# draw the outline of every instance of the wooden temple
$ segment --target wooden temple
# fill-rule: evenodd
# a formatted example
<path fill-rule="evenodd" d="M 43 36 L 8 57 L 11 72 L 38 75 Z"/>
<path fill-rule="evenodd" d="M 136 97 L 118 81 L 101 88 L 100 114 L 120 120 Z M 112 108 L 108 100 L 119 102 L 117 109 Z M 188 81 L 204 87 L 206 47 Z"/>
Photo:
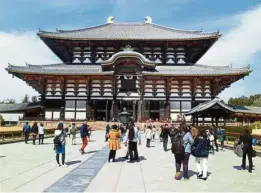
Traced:
<path fill-rule="evenodd" d="M 200 31 L 190 31 L 161 26 L 153 23 L 150 17 L 145 17 L 145 22 L 137 23 L 115 23 L 113 17 L 109 17 L 107 23 L 78 30 L 58 30 L 54 33 L 40 30 L 37 34 L 44 43 L 59 57 L 62 62 L 58 64 L 17 66 L 9 64 L 7 71 L 11 74 L 23 80 L 40 94 L 41 108 L 39 114 L 35 115 L 39 120 L 104 120 L 109 121 L 118 119 L 118 115 L 125 106 L 137 122 L 149 119 L 160 120 L 169 119 L 176 120 L 178 115 L 182 115 L 200 103 L 214 99 L 220 92 L 236 81 L 248 75 L 251 71 L 249 67 L 235 68 L 228 66 L 214 66 L 197 64 L 197 62 L 221 36 L 218 32 L 207 33 Z"/>

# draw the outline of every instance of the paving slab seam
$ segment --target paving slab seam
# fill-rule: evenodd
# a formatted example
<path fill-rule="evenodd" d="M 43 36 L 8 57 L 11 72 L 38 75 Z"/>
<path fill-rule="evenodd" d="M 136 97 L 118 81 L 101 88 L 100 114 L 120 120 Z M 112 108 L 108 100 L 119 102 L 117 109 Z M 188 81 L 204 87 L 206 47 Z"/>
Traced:
<path fill-rule="evenodd" d="M 121 167 L 119 172 L 118 175 L 115 186 L 114 187 L 114 192 L 116 192 L 119 182 L 120 178 L 122 172 L 123 166 L 125 163 L 126 162 L 122 162 L 120 167 Z M 126 153 L 127 153 L 127 152 L 126 151 Z"/>
<path fill-rule="evenodd" d="M 38 176 L 37 176 L 33 179 L 28 181 L 12 190 L 13 191 L 14 191 L 31 182 L 44 175 L 57 168 L 57 166 L 54 167 L 47 171 L 43 173 Z M 77 155 L 75 156 L 69 160 L 66 162 L 68 162 L 72 161 L 76 158 L 81 156 Z M 38 166 L 34 168 L 27 171 L 25 172 L 27 172 L 34 169 L 40 167 Z M 51 163 L 49 162 L 51 161 L 47 162 L 43 164 L 40 165 L 43 165 L 49 163 Z M 68 155 L 74 152 L 71 152 L 66 155 Z M 91 156 L 88 158 L 87 158 L 88 160 Z M 54 158 L 52 161 L 55 160 Z M 26 173 L 24 172 L 25 173 L 20 173 L 22 174 Z M 92 148 L 95 149 L 97 148 Z M 91 149 L 90 151 L 92 151 Z"/>
<path fill-rule="evenodd" d="M 46 192 L 84 192 L 86 188 L 90 185 L 91 182 L 99 172 L 106 162 L 107 160 L 109 150 L 107 146 L 107 145 L 104 147 L 99 151 L 94 154 L 88 159 L 82 163 L 63 177 L 52 185 L 43 191 Z"/>

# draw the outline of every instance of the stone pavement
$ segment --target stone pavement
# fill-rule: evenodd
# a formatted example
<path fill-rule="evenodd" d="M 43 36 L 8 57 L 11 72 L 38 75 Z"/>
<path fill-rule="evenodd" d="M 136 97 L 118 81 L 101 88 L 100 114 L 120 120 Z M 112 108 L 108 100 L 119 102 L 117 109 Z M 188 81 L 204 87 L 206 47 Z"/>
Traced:
<path fill-rule="evenodd" d="M 104 147 L 104 131 L 95 131 L 92 137 L 94 141 L 90 142 L 85 155 L 80 155 L 78 151 L 80 145 L 72 146 L 67 144 L 67 155 L 66 160 L 69 165 L 69 168 L 58 168 L 56 165 L 53 149 L 52 139 L 46 139 L 46 145 L 36 145 L 19 143 L 0 146 L 0 172 L 1 176 L 0 183 L 0 191 L 29 192 L 78 192 L 89 191 L 93 192 L 128 191 L 150 192 L 157 191 L 227 191 L 252 191 L 261 192 L 261 157 L 254 158 L 255 169 L 251 175 L 246 171 L 240 170 L 241 159 L 234 155 L 232 151 L 228 150 L 223 152 L 219 152 L 209 157 L 209 177 L 207 181 L 199 180 L 196 177 L 196 169 L 194 157 L 190 156 L 189 175 L 191 176 L 189 181 L 183 181 L 183 179 L 178 181 L 174 180 L 175 170 L 174 158 L 170 151 L 164 152 L 161 143 L 157 140 L 152 143 L 152 148 L 145 148 L 145 138 L 142 135 L 142 145 L 138 147 L 141 160 L 139 163 L 128 163 L 124 160 L 120 158 L 114 163 L 107 163 L 108 148 Z M 116 157 L 123 157 L 126 152 L 126 148 L 122 145 L 122 149 L 118 151 Z M 80 138 L 77 138 L 77 143 L 80 143 Z"/>

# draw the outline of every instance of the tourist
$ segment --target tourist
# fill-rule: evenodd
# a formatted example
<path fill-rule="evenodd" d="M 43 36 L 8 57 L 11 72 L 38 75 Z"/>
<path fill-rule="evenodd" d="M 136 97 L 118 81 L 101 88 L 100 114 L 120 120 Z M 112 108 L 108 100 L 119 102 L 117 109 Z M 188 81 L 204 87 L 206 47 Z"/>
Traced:
<path fill-rule="evenodd" d="M 252 155 L 253 151 L 252 142 L 252 137 L 249 131 L 249 129 L 245 129 L 243 134 L 240 137 L 238 144 L 241 144 L 243 141 L 243 155 L 241 168 L 245 170 L 246 168 L 246 155 L 248 156 L 249 166 L 249 170 L 248 168 L 249 173 L 252 173 L 253 166 Z"/>
<path fill-rule="evenodd" d="M 32 127 L 31 132 L 31 133 L 33 137 L 33 145 L 35 145 L 36 136 L 38 135 L 38 127 L 36 122 L 35 121 Z"/>
<path fill-rule="evenodd" d="M 108 140 L 108 137 L 107 137 L 109 133 L 110 129 L 110 127 L 108 123 L 105 129 L 106 130 L 105 137 L 105 142 L 109 141 Z"/>
<path fill-rule="evenodd" d="M 162 135 L 163 143 L 163 147 L 164 151 L 167 151 L 167 147 L 169 134 L 169 129 L 167 124 L 166 123 L 162 130 Z"/>
<path fill-rule="evenodd" d="M 210 133 L 208 129 L 207 131 L 207 135 L 210 142 L 210 150 L 214 151 L 213 152 L 213 156 L 215 154 L 214 145 L 214 136 L 211 131 Z"/>
<path fill-rule="evenodd" d="M 220 138 L 221 148 L 222 151 L 225 151 L 224 142 L 226 138 L 226 136 L 225 129 L 220 128 L 219 131 Z"/>
<path fill-rule="evenodd" d="M 152 138 L 152 134 L 153 136 L 152 132 L 152 128 L 149 126 L 148 126 L 145 132 L 145 137 L 147 141 L 146 146 L 147 147 L 149 148 L 150 146 L 150 142 Z"/>
<path fill-rule="evenodd" d="M 66 132 L 68 133 L 69 139 L 71 134 L 70 132 L 71 128 L 72 128 L 70 124 L 68 128 L 66 128 Z"/>
<path fill-rule="evenodd" d="M 92 135 L 92 130 L 90 126 L 88 125 L 87 124 L 88 132 L 88 138 L 90 142 L 91 133 Z"/>
<path fill-rule="evenodd" d="M 162 134 L 163 134 L 162 130 L 163 132 L 163 125 L 161 125 L 159 130 L 158 133 L 160 141 L 161 143 L 163 141 Z"/>
<path fill-rule="evenodd" d="M 211 129 L 211 133 L 213 134 L 214 138 L 214 142 L 216 149 L 217 153 L 219 150 L 217 142 L 218 136 L 218 131 L 215 126 L 214 124 Z"/>
<path fill-rule="evenodd" d="M 70 130 L 70 134 L 72 135 L 72 145 L 76 145 L 76 137 L 77 129 L 74 122 L 73 124 L 72 122 L 72 126 Z"/>
<path fill-rule="evenodd" d="M 30 132 L 30 125 L 28 123 L 27 121 L 23 127 L 23 130 L 25 138 L 25 142 L 27 145 L 28 141 L 28 140 Z"/>
<path fill-rule="evenodd" d="M 197 136 L 193 145 L 194 152 L 193 154 L 196 158 L 196 165 L 198 172 L 197 178 L 200 179 L 207 180 L 208 164 L 208 158 L 209 154 L 210 142 L 207 135 L 205 130 L 200 130 L 198 138 Z"/>
<path fill-rule="evenodd" d="M 127 127 L 128 127 L 124 141 L 125 143 L 125 145 L 126 147 L 128 142 L 128 147 L 130 158 L 130 162 L 133 163 L 135 161 L 139 161 L 139 159 L 137 147 L 137 143 L 140 137 L 139 136 L 139 132 L 137 128 L 134 125 L 133 121 L 130 121 L 130 122 Z"/>
<path fill-rule="evenodd" d="M 152 129 L 152 136 L 153 134 L 152 139 L 155 140 L 156 130 L 155 124 Z"/>
<path fill-rule="evenodd" d="M 119 142 L 121 135 L 121 134 L 119 130 L 118 129 L 117 125 L 113 124 L 115 125 L 112 125 L 112 129 L 110 131 L 108 135 L 109 141 L 109 147 L 110 151 L 108 159 L 108 161 L 109 163 L 112 158 L 113 162 L 115 162 L 116 152 L 118 150 L 121 148 L 120 145 L 120 140 Z"/>
<path fill-rule="evenodd" d="M 81 154 L 84 154 L 84 150 L 88 143 L 88 139 L 87 138 L 89 134 L 87 125 L 87 121 L 85 121 L 82 125 L 80 129 L 80 133 L 82 140 L 83 143 L 81 148 L 80 149 Z"/>
<path fill-rule="evenodd" d="M 45 131 L 43 124 L 44 123 L 41 123 L 39 129 L 39 146 L 41 141 L 41 144 L 43 144 Z"/>
<path fill-rule="evenodd" d="M 121 135 L 120 142 L 124 142 L 123 141 L 125 134 L 125 130 L 123 125 L 120 125 L 119 129 L 120 128 Z"/>
<path fill-rule="evenodd" d="M 61 121 L 58 125 L 57 129 L 55 130 L 54 147 L 56 153 L 56 157 L 57 165 L 58 167 L 62 166 L 63 167 L 67 167 L 67 165 L 65 163 L 65 152 L 66 140 L 66 136 L 67 138 L 66 132 L 63 127 L 63 123 Z M 60 154 L 62 154 L 62 165 L 60 164 L 59 157 Z"/>
<path fill-rule="evenodd" d="M 190 128 L 185 125 L 181 125 L 179 129 L 175 129 L 174 134 L 175 135 L 172 134 L 170 135 L 175 137 L 173 138 L 172 136 L 172 153 L 174 153 L 175 157 L 176 169 L 176 173 L 175 178 L 177 181 L 180 177 L 181 162 L 182 163 L 183 163 L 183 173 L 184 180 L 189 180 L 188 171 L 188 165 L 191 152 L 191 145 L 193 144 L 194 140 L 191 134 L 190 129 Z"/>
<path fill-rule="evenodd" d="M 141 127 L 137 126 L 139 139 L 139 145 L 141 145 L 141 135 L 140 128 Z"/>

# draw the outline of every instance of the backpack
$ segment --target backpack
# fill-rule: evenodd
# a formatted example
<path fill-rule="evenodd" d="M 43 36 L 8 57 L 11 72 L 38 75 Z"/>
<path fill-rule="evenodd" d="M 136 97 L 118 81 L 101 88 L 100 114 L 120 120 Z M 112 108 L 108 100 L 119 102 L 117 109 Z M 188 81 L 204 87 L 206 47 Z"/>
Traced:
<path fill-rule="evenodd" d="M 185 153 L 185 149 L 184 144 L 183 137 L 181 133 L 179 133 L 175 135 L 171 140 L 172 144 L 172 148 L 171 149 L 173 154 L 179 154 L 183 155 Z"/>
<path fill-rule="evenodd" d="M 61 143 L 61 139 L 60 141 L 61 137 L 62 136 L 58 135 L 56 136 L 55 137 L 53 141 L 56 148 L 57 147 L 58 147 L 62 145 Z"/>
<path fill-rule="evenodd" d="M 209 149 L 208 148 L 204 142 L 204 139 L 199 139 L 199 140 L 196 146 L 193 147 L 191 152 L 193 156 L 194 155 L 196 157 L 207 157 L 209 153 Z"/>

